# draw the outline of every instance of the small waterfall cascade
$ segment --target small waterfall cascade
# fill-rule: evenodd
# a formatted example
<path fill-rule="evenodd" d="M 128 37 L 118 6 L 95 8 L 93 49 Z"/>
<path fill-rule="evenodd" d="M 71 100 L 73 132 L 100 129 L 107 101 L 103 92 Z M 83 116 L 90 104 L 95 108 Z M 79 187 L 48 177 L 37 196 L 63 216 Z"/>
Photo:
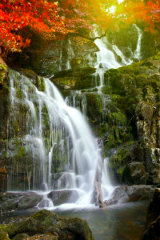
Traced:
<path fill-rule="evenodd" d="M 72 47 L 70 39 L 68 39 L 68 50 L 67 48 L 68 52 L 68 57 L 66 64 L 66 68 L 67 70 L 71 69 L 70 59 L 68 59 L 72 57 L 73 55 L 74 57 L 74 52 Z"/>
<path fill-rule="evenodd" d="M 134 58 L 140 60 L 141 58 L 141 46 L 142 36 L 142 32 L 139 27 L 135 24 L 134 25 L 135 29 L 136 28 L 138 35 L 137 45 L 136 49 L 134 53 Z"/>
<path fill-rule="evenodd" d="M 92 203 L 94 188 L 94 184 L 97 166 L 98 162 L 101 158 L 100 150 L 87 122 L 79 110 L 68 105 L 52 82 L 48 79 L 43 79 L 44 91 L 40 91 L 35 85 L 32 80 L 12 70 L 10 70 L 9 76 L 11 84 L 10 99 L 11 97 L 11 121 L 16 120 L 16 107 L 19 105 L 25 109 L 26 121 L 23 126 L 24 130 L 24 136 L 19 138 L 25 148 L 26 154 L 26 158 L 29 158 L 28 167 L 31 162 L 33 170 L 30 170 L 30 181 L 29 185 L 31 190 L 43 190 L 47 191 L 56 190 L 63 190 L 76 191 L 78 197 L 75 201 L 75 205 L 86 205 Z M 14 175 L 12 175 L 9 182 L 14 182 Z M 44 197 L 43 201 L 45 202 L 46 198 Z"/>
<path fill-rule="evenodd" d="M 99 77 L 100 81 L 100 83 L 97 87 L 100 94 L 102 88 L 104 85 L 104 72 L 109 69 L 114 68 L 114 69 L 118 68 L 122 66 L 131 64 L 133 61 L 133 59 L 137 59 L 140 60 L 141 56 L 141 48 L 142 32 L 139 27 L 135 24 L 133 24 L 133 25 L 137 31 L 138 36 L 137 39 L 137 46 L 135 50 L 130 59 L 126 58 L 125 56 L 119 48 L 115 45 L 114 44 L 112 45 L 108 42 L 107 37 L 107 36 L 101 38 L 97 38 L 95 41 L 95 43 L 97 46 L 99 50 L 97 53 L 97 61 L 95 65 L 96 71 L 96 76 Z M 98 30 L 97 32 L 96 27 L 93 33 L 94 37 L 99 37 Z M 120 62 L 116 59 L 116 55 L 121 58 L 121 62 Z M 110 46 L 110 47 L 107 46 L 111 45 Z"/>
<path fill-rule="evenodd" d="M 99 49 L 99 51 L 97 53 L 97 61 L 95 65 L 96 71 L 96 77 L 99 77 L 100 82 L 99 86 L 97 86 L 99 93 L 101 93 L 101 90 L 104 85 L 104 72 L 109 69 L 112 68 L 118 68 L 122 66 L 116 59 L 114 54 L 113 51 L 109 50 L 106 46 L 107 46 L 104 41 L 107 41 L 107 38 L 105 37 L 102 39 L 97 39 L 96 38 L 95 43 Z M 95 36 L 97 36 L 97 34 L 95 31 Z"/>

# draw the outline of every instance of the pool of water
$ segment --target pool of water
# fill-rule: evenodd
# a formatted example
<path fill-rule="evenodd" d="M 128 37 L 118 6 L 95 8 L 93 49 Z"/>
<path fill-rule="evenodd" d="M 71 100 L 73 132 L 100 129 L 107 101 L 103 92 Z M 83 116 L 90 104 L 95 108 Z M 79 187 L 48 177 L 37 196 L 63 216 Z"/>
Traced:
<path fill-rule="evenodd" d="M 106 209 L 91 208 L 87 209 L 72 209 L 64 211 L 58 209 L 55 211 L 58 215 L 66 217 L 78 217 L 86 220 L 91 228 L 95 240 L 141 240 L 143 233 L 145 225 L 146 214 L 148 206 L 148 202 L 143 201 L 141 202 L 137 202 L 118 205 L 111 206 Z M 17 211 L 10 214 L 7 218 L 13 218 L 17 216 L 24 216 L 33 214 L 36 211 Z M 2 223 L 2 218 L 1 221 Z"/>
<path fill-rule="evenodd" d="M 79 217 L 87 221 L 92 231 L 95 240 L 140 240 L 143 234 L 145 223 L 146 215 L 148 204 L 147 202 L 137 202 L 133 203 L 129 203 L 121 205 L 117 205 L 110 207 L 106 209 L 100 209 L 76 210 L 61 212 L 57 213 L 62 216 Z"/>

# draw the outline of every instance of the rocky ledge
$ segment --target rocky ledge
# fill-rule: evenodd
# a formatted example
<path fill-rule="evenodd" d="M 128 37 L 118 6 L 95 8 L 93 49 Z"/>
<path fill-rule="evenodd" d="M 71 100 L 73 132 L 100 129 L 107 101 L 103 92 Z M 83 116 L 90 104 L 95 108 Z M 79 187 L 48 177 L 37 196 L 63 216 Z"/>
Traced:
<path fill-rule="evenodd" d="M 22 210 L 31 209 L 37 206 L 38 203 L 42 200 L 43 196 L 38 194 L 34 192 L 8 192 L 6 193 L 0 193 L 0 213 L 5 213 L 14 210 Z"/>
<path fill-rule="evenodd" d="M 87 222 L 78 218 L 62 218 L 51 212 L 46 210 L 42 210 L 29 217 L 18 219 L 19 220 L 9 224 L 1 224 L 0 227 L 0 240 L 11 240 L 9 239 L 18 240 L 34 240 L 38 239 L 49 240 L 93 240 L 93 237 L 91 231 L 88 226 Z"/>
<path fill-rule="evenodd" d="M 155 187 L 147 185 L 133 185 L 131 186 L 120 186 L 116 187 L 111 196 L 109 200 L 105 201 L 105 204 L 108 205 L 118 204 L 123 203 L 139 201 L 146 200 L 151 201 L 153 197 L 155 191 Z"/>

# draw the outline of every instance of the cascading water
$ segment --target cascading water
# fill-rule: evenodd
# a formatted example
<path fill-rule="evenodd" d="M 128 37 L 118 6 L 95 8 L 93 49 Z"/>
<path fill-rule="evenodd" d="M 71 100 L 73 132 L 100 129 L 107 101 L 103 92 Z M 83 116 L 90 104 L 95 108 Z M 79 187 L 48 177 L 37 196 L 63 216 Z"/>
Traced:
<path fill-rule="evenodd" d="M 106 45 L 107 39 L 106 37 L 103 37 L 103 40 L 102 38 L 98 39 L 95 40 L 95 44 L 96 44 L 99 50 L 97 53 L 97 61 L 95 65 L 96 71 L 96 76 L 98 76 L 100 81 L 99 87 L 98 85 L 97 88 L 100 94 L 101 92 L 101 90 L 104 85 L 104 73 L 107 69 L 114 68 L 118 68 L 122 66 L 116 59 L 114 53 L 110 50 L 107 47 L 107 43 Z M 98 35 L 96 31 L 94 31 L 94 36 L 97 37 Z"/>
<path fill-rule="evenodd" d="M 92 203 L 94 188 L 94 184 L 97 166 L 98 161 L 101 159 L 100 151 L 96 141 L 85 119 L 77 109 L 67 105 L 57 89 L 49 79 L 44 79 L 45 91 L 39 91 L 33 83 L 27 78 L 10 69 L 11 91 L 10 93 L 12 105 L 12 117 L 14 114 L 14 106 L 20 104 L 25 107 L 27 112 L 26 133 L 23 139 L 23 143 L 26 150 L 26 155 L 29 154 L 32 159 L 33 164 L 32 181 L 29 185 L 31 185 L 33 190 L 39 189 L 48 191 L 53 189 L 62 190 L 72 190 L 76 191 L 78 196 L 74 203 L 77 205 L 86 205 Z M 58 167 L 61 169 L 54 175 L 54 167 L 57 163 L 58 161 Z M 16 90 L 21 91 L 21 99 L 18 98 Z M 10 181 L 13 181 L 13 176 L 11 176 Z"/>
<path fill-rule="evenodd" d="M 135 29 L 136 28 L 138 35 L 137 45 L 136 49 L 134 53 L 134 58 L 140 60 L 141 58 L 141 46 L 142 36 L 142 32 L 139 27 L 135 24 L 134 25 Z"/>
<path fill-rule="evenodd" d="M 115 69 L 125 65 L 128 65 L 132 63 L 134 58 L 135 59 L 140 60 L 141 56 L 141 48 L 142 32 L 139 27 L 135 24 L 132 26 L 134 26 L 136 30 L 138 35 L 137 40 L 137 46 L 133 54 L 131 59 L 127 59 L 119 48 L 115 45 L 111 45 L 111 50 L 106 46 L 110 44 L 109 43 L 107 39 L 107 36 L 100 38 L 99 37 L 98 33 L 95 29 L 93 33 L 94 37 L 98 37 L 95 41 L 95 43 L 97 46 L 99 50 L 97 53 L 97 61 L 95 65 L 96 71 L 96 75 L 99 76 L 100 82 L 99 86 L 97 86 L 99 92 L 101 92 L 101 90 L 104 84 L 104 72 L 109 69 L 113 68 Z M 121 61 L 122 62 L 117 62 L 115 54 L 120 57 Z"/>

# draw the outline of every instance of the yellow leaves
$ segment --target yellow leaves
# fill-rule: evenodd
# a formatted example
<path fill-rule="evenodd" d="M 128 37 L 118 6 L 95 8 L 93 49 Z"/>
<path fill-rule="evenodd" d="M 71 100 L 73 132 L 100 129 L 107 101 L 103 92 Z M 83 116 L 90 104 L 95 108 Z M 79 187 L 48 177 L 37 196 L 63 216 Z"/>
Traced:
<path fill-rule="evenodd" d="M 57 6 L 58 6 L 59 2 L 58 4 L 58 1 L 53 3 Z"/>
<path fill-rule="evenodd" d="M 93 7 L 97 10 L 94 12 L 97 23 L 98 24 L 103 28 L 107 29 L 109 27 L 113 29 L 111 30 L 115 30 L 118 29 L 118 26 L 125 25 L 125 26 L 138 21 L 142 22 L 142 21 L 149 27 L 147 28 L 153 29 L 154 26 L 156 22 L 160 22 L 160 2 L 159 0 L 149 1 L 146 3 L 142 0 L 126 0 L 122 1 L 112 0 L 111 1 L 107 0 L 103 1 L 104 0 L 96 0 L 96 2 Z M 91 0 L 89 0 L 90 5 L 91 4 Z"/>

